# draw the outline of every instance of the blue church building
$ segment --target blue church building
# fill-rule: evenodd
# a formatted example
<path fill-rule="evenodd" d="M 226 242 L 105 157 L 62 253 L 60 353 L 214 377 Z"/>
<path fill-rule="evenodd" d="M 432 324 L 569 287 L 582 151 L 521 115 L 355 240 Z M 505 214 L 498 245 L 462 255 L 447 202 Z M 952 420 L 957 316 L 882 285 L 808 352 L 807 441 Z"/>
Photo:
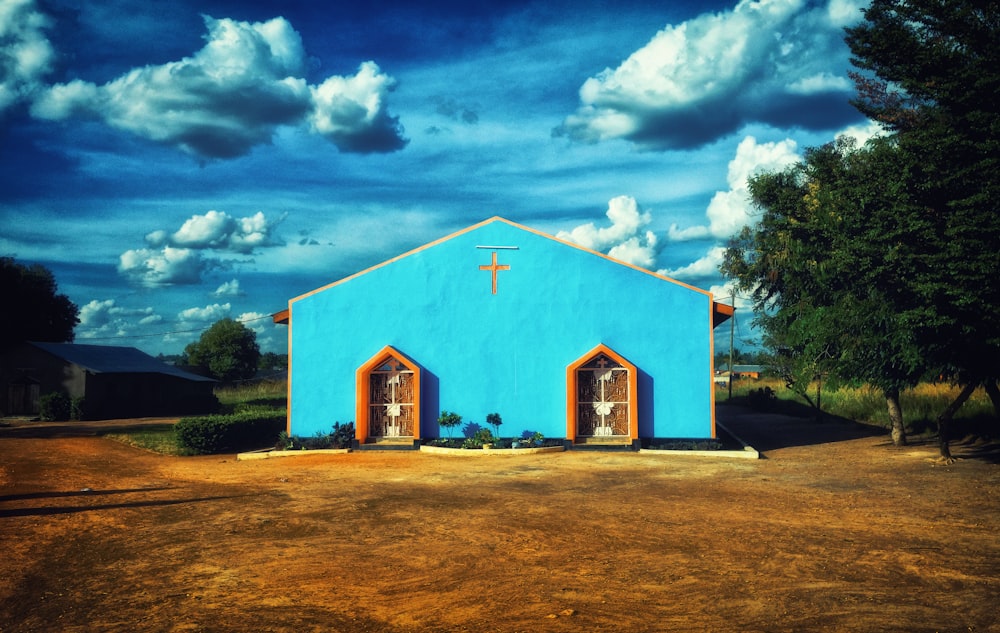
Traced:
<path fill-rule="evenodd" d="M 354 421 L 359 444 L 387 441 L 420 442 L 449 435 L 436 422 L 441 411 L 457 412 L 465 421 L 485 426 L 488 413 L 502 415 L 504 437 L 537 432 L 548 438 L 565 438 L 569 446 L 585 444 L 636 445 L 651 438 L 714 438 L 713 328 L 733 315 L 732 307 L 714 302 L 713 294 L 496 216 L 289 301 L 288 309 L 275 315 L 276 322 L 289 324 L 288 433 L 303 436 L 329 431 L 335 422 Z"/>

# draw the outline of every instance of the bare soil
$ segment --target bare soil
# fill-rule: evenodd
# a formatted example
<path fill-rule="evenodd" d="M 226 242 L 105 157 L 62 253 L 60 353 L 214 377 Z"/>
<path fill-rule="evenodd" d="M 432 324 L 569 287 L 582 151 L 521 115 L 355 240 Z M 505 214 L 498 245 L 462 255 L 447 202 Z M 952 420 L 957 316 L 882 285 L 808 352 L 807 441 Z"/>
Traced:
<path fill-rule="evenodd" d="M 468 631 L 1000 631 L 1000 467 L 994 445 L 956 444 L 954 464 L 941 464 L 931 444 L 894 448 L 882 432 L 843 422 L 817 423 L 720 407 L 720 420 L 767 455 L 759 461 L 624 453 L 572 452 L 534 455 L 458 457 L 394 451 L 236 461 L 235 455 L 169 458 L 96 436 L 103 428 L 163 420 L 59 424 L 15 424 L 0 431 L 0 631 L 355 631 L 388 632 Z"/>

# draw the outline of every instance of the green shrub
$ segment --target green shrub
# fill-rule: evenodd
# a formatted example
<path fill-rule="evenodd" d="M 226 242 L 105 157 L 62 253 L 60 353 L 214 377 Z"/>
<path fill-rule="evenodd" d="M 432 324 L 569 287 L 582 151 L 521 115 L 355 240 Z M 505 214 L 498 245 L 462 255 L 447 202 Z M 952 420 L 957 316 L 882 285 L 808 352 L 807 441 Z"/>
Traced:
<path fill-rule="evenodd" d="M 86 420 L 85 398 L 83 397 L 72 398 L 70 405 L 70 416 L 72 420 Z"/>
<path fill-rule="evenodd" d="M 206 454 L 260 447 L 274 444 L 280 432 L 284 430 L 286 423 L 285 410 L 260 406 L 246 408 L 238 413 L 182 418 L 174 427 L 178 445 L 183 449 L 198 454 Z"/>
<path fill-rule="evenodd" d="M 71 415 L 71 404 L 70 400 L 65 394 L 57 392 L 42 395 L 39 401 L 40 419 L 44 421 L 65 421 L 70 419 Z"/>
<path fill-rule="evenodd" d="M 466 438 L 461 447 L 470 449 L 475 448 L 480 448 L 485 444 L 491 444 L 494 439 L 490 430 L 485 428 L 480 428 L 470 437 Z"/>

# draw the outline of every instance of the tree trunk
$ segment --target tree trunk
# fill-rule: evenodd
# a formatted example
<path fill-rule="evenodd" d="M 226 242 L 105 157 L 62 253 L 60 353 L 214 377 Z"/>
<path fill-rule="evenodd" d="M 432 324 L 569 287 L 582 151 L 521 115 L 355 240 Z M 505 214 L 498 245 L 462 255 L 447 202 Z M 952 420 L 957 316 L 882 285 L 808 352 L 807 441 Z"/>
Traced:
<path fill-rule="evenodd" d="M 939 432 L 939 448 L 941 457 L 949 461 L 954 461 L 950 452 L 949 439 L 950 423 L 954 415 L 968 399 L 979 384 L 974 381 L 964 386 L 962 390 L 955 400 L 938 416 L 937 421 Z"/>
<path fill-rule="evenodd" d="M 1000 418 L 1000 390 L 998 387 L 997 380 L 989 379 L 984 382 L 984 388 L 992 403 L 994 410 L 994 415 L 998 418 Z"/>
<path fill-rule="evenodd" d="M 891 428 L 891 435 L 892 441 L 895 446 L 903 446 L 907 445 L 907 440 L 903 420 L 902 410 L 899 400 L 899 390 L 894 388 L 885 391 L 884 394 L 886 399 L 888 412 Z"/>
<path fill-rule="evenodd" d="M 824 416 L 822 408 L 822 376 L 820 375 L 817 380 L 817 389 L 816 406 L 817 412 L 816 416 L 818 422 L 824 422 Z"/>

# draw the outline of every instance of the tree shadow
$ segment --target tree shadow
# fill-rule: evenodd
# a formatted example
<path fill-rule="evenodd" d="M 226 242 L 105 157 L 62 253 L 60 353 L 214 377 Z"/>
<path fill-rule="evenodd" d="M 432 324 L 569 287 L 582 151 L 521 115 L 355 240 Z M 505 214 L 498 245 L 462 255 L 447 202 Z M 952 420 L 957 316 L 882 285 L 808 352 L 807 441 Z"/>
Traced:
<path fill-rule="evenodd" d="M 186 499 L 141 501 L 95 505 L 73 506 L 35 507 L 30 508 L 0 509 L 0 519 L 7 518 L 33 516 L 46 516 L 84 512 L 120 509 L 152 507 L 162 507 L 237 498 L 245 497 L 249 495 L 226 495 Z"/>
<path fill-rule="evenodd" d="M 32 423 L 0 427 L 0 437 L 26 439 L 47 439 L 85 437 L 96 437 L 114 433 L 124 433 L 137 430 L 156 431 L 169 430 L 174 426 L 174 422 L 158 421 L 150 422 L 145 422 L 108 424 L 103 422 Z"/>
<path fill-rule="evenodd" d="M 763 453 L 782 448 L 815 445 L 873 437 L 888 436 L 888 431 L 883 428 L 865 424 L 837 416 L 826 414 L 818 421 L 810 407 L 787 401 L 781 403 L 780 412 L 773 410 L 758 410 L 736 404 L 721 404 L 716 407 L 717 419 L 725 428 L 758 451 Z"/>
<path fill-rule="evenodd" d="M 95 496 L 149 492 L 154 492 L 169 489 L 168 487 L 157 487 L 155 488 L 123 489 L 103 490 L 93 490 L 87 489 L 76 491 L 51 491 L 19 494 L 0 496 L 0 503 L 14 501 L 32 499 L 44 499 L 65 497 Z"/>

